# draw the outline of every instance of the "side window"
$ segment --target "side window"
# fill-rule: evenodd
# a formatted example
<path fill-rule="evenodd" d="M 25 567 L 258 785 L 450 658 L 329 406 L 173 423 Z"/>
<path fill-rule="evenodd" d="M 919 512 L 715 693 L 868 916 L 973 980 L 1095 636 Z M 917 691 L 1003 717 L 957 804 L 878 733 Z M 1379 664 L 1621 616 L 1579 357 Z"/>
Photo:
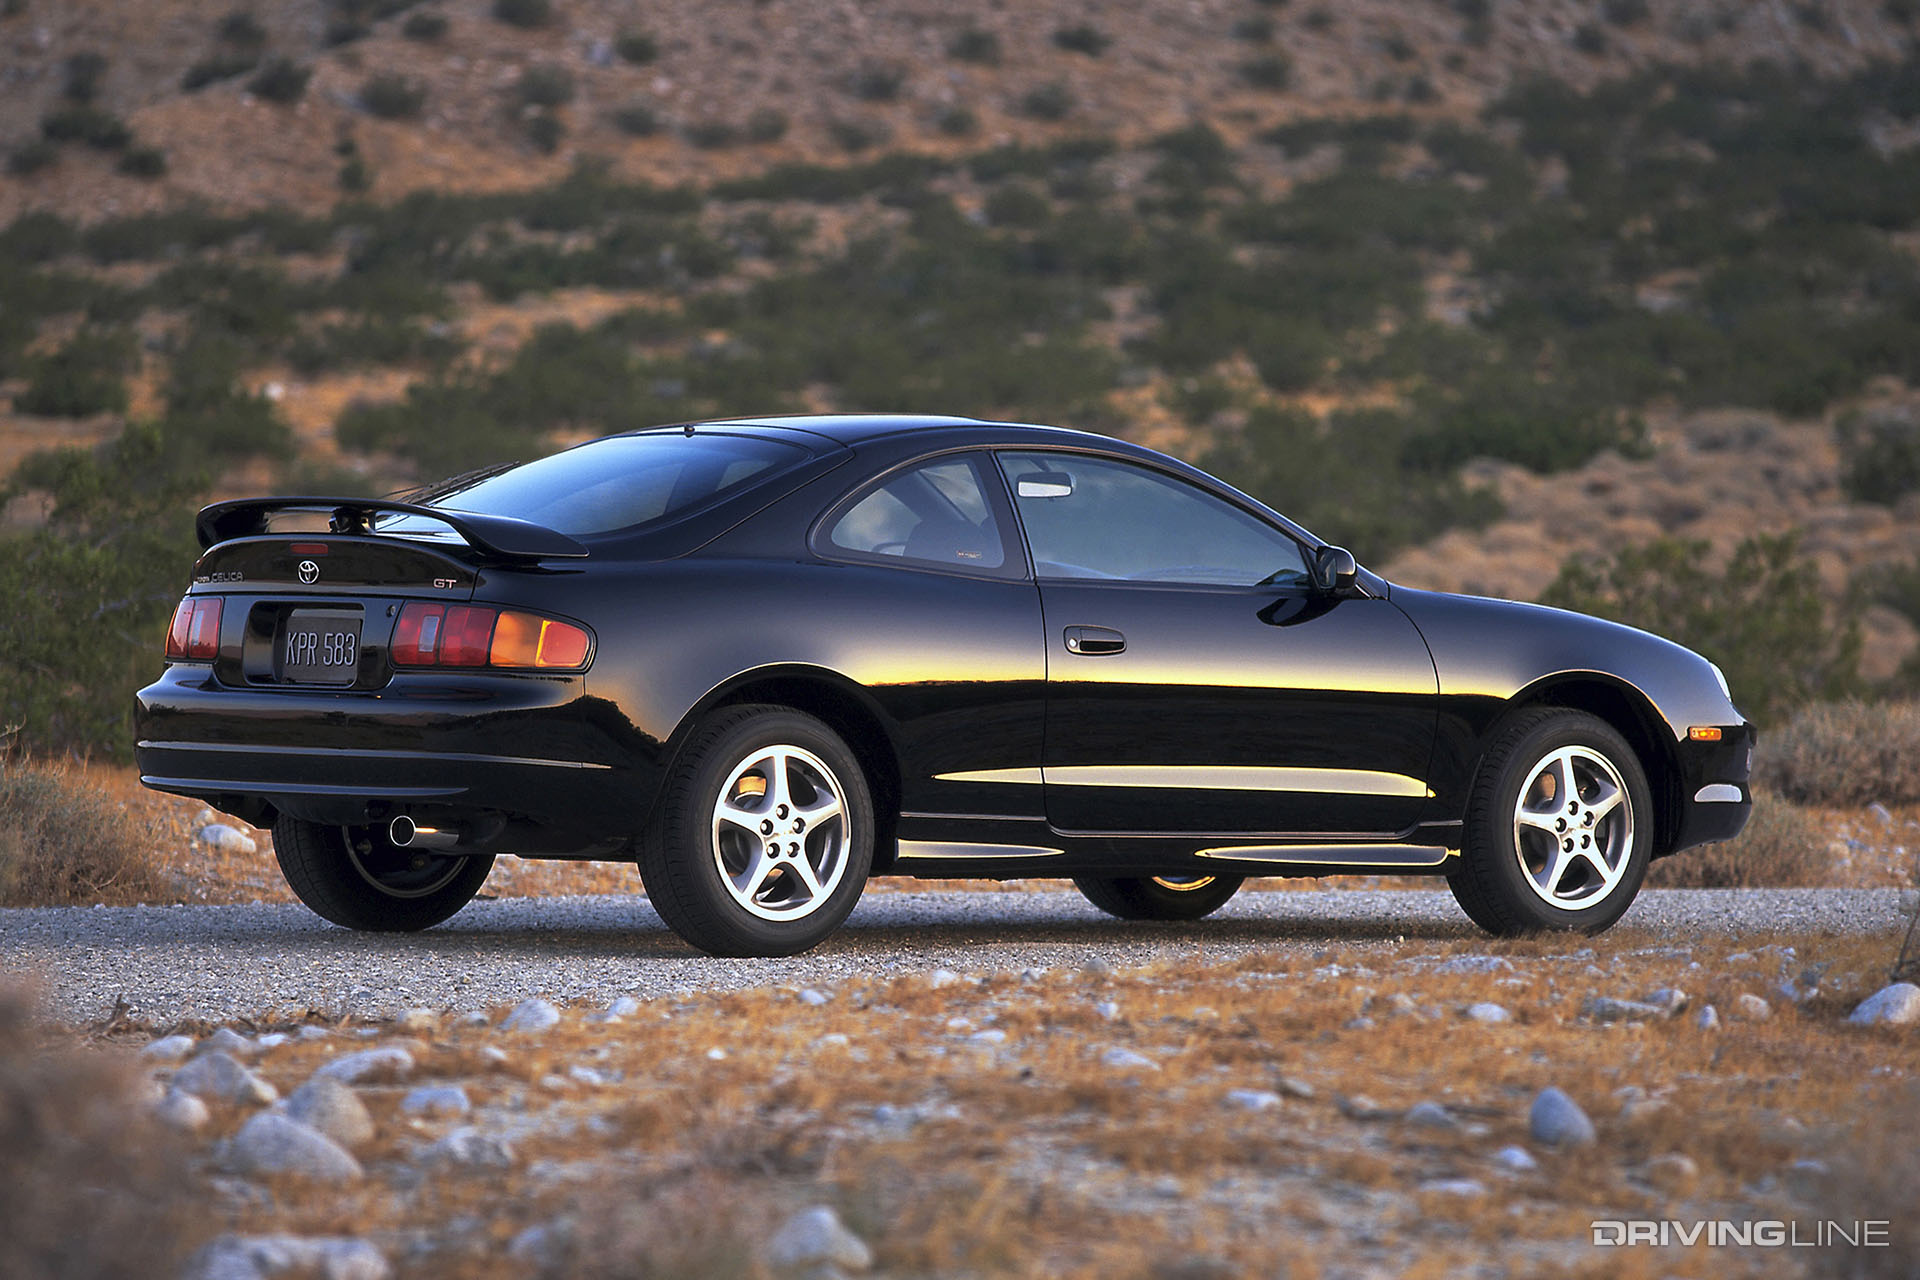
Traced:
<path fill-rule="evenodd" d="M 828 543 L 842 551 L 927 565 L 986 570 L 1003 568 L 1007 563 L 1004 541 L 975 460 L 968 457 L 948 457 L 923 463 L 896 474 L 858 500 L 836 520 L 827 534 Z"/>
<path fill-rule="evenodd" d="M 1015 499 L 1039 578 L 1085 578 L 1243 586 L 1307 580 L 1304 552 L 1291 537 L 1238 508 L 1198 488 L 1142 466 L 1071 454 L 1006 452 L 997 455 Z"/>

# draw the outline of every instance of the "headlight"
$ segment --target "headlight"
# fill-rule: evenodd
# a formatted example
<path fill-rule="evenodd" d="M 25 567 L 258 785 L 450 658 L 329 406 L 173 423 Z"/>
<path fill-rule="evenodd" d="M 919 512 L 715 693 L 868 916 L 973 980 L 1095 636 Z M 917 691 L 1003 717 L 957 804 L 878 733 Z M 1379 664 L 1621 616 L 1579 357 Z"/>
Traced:
<path fill-rule="evenodd" d="M 1709 666 L 1724 696 L 1731 702 L 1731 691 L 1726 677 L 1717 664 L 1709 661 Z"/>

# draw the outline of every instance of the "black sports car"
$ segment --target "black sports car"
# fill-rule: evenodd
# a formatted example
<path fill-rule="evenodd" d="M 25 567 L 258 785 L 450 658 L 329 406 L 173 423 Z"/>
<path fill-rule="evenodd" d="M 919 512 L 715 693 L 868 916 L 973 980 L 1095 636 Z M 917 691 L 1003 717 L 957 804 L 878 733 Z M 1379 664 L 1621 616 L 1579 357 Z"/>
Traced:
<path fill-rule="evenodd" d="M 959 877 L 1070 876 L 1099 907 L 1124 918 L 1199 919 L 1252 875 L 1439 873 L 1474 920 L 1492 932 L 1606 929 L 1629 907 L 1651 859 L 1738 833 L 1747 818 L 1752 733 L 1710 661 L 1646 632 L 1548 608 L 1396 587 L 1229 485 L 1154 451 L 1074 430 L 934 417 L 840 416 L 715 421 L 607 436 L 531 463 L 464 476 L 406 501 L 293 497 L 220 502 L 199 513 L 200 560 L 168 634 L 166 673 L 137 696 L 142 781 L 272 828 L 278 860 L 299 897 L 327 920 L 359 929 L 419 929 L 446 919 L 476 894 L 496 855 L 638 861 L 651 902 L 684 940 L 717 955 L 787 955 L 814 946 L 841 924 L 871 874 Z"/>

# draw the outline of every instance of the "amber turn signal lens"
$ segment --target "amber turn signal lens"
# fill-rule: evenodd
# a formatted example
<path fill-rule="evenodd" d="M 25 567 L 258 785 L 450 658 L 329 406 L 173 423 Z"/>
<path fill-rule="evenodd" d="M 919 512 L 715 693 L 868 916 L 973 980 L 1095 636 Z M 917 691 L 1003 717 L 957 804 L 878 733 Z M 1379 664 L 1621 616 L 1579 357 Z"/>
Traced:
<path fill-rule="evenodd" d="M 589 638 L 580 628 L 524 612 L 504 611 L 500 615 L 494 634 L 490 654 L 490 666 L 557 668 L 577 667 L 585 662 Z"/>
<path fill-rule="evenodd" d="M 551 669 L 577 669 L 585 667 L 592 642 L 587 632 L 579 627 L 524 611 L 500 610 L 485 606 L 451 606 L 415 601 L 404 606 L 395 627 L 390 656 L 396 666 L 493 667 Z"/>
<path fill-rule="evenodd" d="M 1694 741 L 1705 742 L 1716 742 L 1722 740 L 1723 732 L 1721 728 L 1716 726 L 1692 726 L 1689 731 L 1689 738 Z"/>

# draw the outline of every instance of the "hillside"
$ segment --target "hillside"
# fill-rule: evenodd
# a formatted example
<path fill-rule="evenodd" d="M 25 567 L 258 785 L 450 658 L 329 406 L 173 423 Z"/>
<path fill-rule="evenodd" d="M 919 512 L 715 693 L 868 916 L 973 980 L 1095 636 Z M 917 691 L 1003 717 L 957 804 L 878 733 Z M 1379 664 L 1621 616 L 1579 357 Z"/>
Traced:
<path fill-rule="evenodd" d="M 1920 72 L 1909 5 L 1439 2 L 951 5 L 347 0 L 221 5 L 0 0 L 0 452 L 1 520 L 0 727 L 32 747 L 123 753 L 125 693 L 146 673 L 187 559 L 186 516 L 205 498 L 279 486 L 377 492 L 614 429 L 723 413 L 841 408 L 935 410 L 1060 421 L 1125 435 L 1202 462 L 1406 582 L 1534 598 L 1562 569 L 1673 536 L 1708 543 L 1711 572 L 1752 535 L 1798 531 L 1791 574 L 1759 586 L 1864 622 L 1863 674 L 1819 672 L 1830 692 L 1920 679 L 1920 262 Z"/>

